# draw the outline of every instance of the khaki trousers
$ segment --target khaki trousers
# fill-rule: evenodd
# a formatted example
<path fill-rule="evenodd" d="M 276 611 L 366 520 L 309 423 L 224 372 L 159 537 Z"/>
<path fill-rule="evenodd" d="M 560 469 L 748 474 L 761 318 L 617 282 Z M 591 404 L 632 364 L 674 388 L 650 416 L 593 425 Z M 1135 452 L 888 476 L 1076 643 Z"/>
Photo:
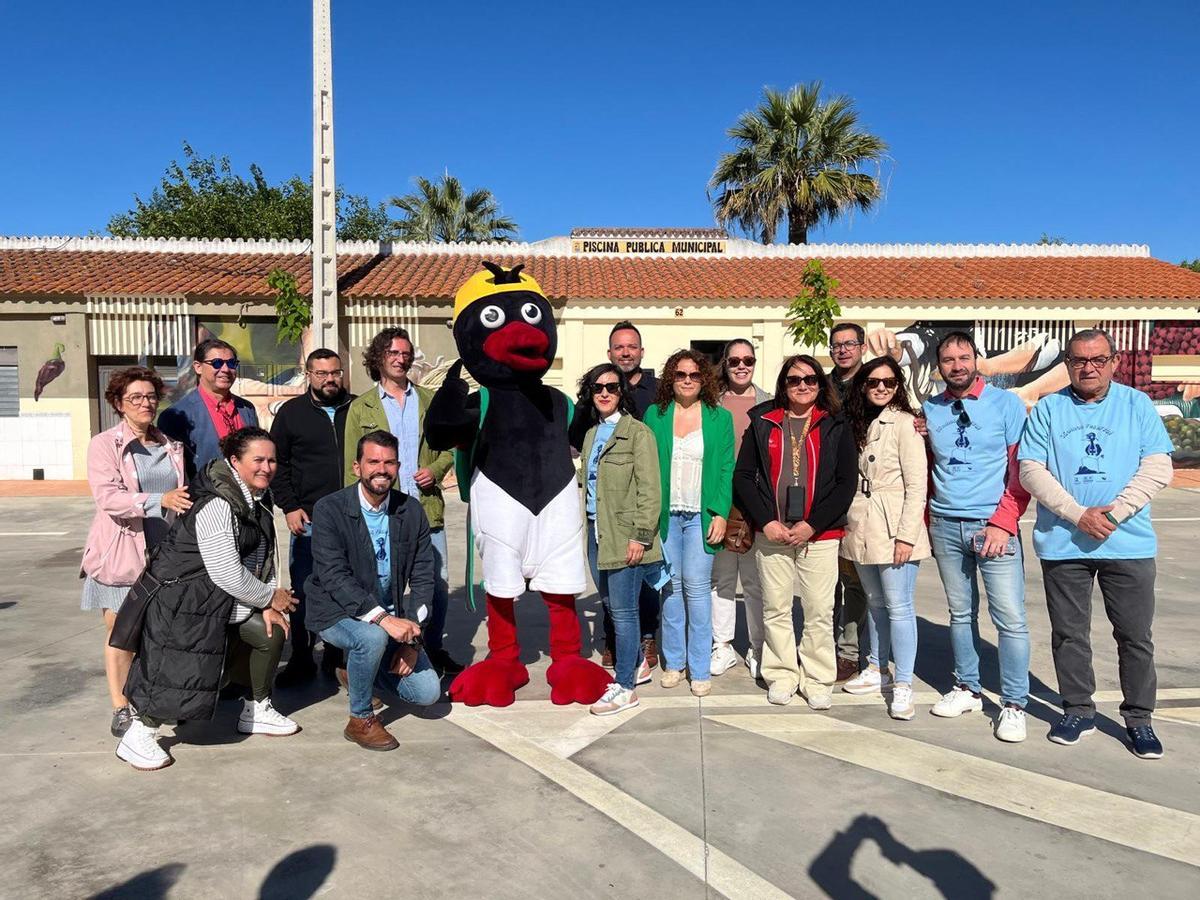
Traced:
<path fill-rule="evenodd" d="M 781 684 L 791 690 L 822 687 L 831 689 L 836 679 L 836 656 L 833 626 L 833 610 L 838 574 L 839 541 L 834 540 L 816 541 L 799 548 L 770 541 L 760 533 L 755 537 L 754 551 L 762 590 L 765 639 L 762 652 L 761 675 L 768 685 Z M 804 617 L 803 633 L 797 647 L 792 615 L 796 590 L 798 590 Z"/>

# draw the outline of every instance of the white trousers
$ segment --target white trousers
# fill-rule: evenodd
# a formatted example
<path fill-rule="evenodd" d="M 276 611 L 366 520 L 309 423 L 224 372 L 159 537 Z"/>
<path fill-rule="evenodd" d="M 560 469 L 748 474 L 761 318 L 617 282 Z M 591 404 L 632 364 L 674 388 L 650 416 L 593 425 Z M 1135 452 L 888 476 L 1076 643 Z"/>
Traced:
<path fill-rule="evenodd" d="M 736 628 L 737 610 L 737 588 L 740 579 L 745 608 L 750 647 L 760 660 L 764 637 L 762 593 L 754 549 L 744 554 L 737 554 L 724 549 L 715 555 L 712 574 L 713 584 L 712 605 L 713 638 L 715 644 L 727 644 L 733 641 Z"/>

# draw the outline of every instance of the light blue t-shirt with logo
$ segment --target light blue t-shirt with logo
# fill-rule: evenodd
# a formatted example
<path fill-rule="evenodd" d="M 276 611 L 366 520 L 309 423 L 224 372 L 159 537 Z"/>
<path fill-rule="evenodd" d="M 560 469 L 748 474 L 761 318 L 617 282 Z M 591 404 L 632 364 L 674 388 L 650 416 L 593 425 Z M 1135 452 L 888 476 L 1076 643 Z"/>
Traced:
<path fill-rule="evenodd" d="M 394 614 L 395 611 L 390 592 L 391 575 L 390 556 L 390 532 L 387 501 L 378 509 L 372 508 L 365 499 L 360 488 L 360 508 L 371 539 L 372 548 L 376 561 L 378 585 L 378 599 L 380 606 Z"/>
<path fill-rule="evenodd" d="M 1085 507 L 1102 506 L 1112 503 L 1136 473 L 1143 456 L 1173 452 L 1168 434 L 1149 397 L 1130 387 L 1113 382 L 1104 398 L 1089 404 L 1077 398 L 1070 387 L 1042 398 L 1033 409 L 1020 445 L 1018 459 L 1040 461 L 1077 502 Z M 1033 539 L 1035 551 L 1040 559 L 1142 559 L 1156 557 L 1157 543 L 1148 504 L 1119 524 L 1114 532 L 1102 542 L 1090 537 L 1070 523 L 1039 504 Z"/>
<path fill-rule="evenodd" d="M 945 393 L 928 398 L 923 405 L 934 460 L 931 472 L 934 490 L 929 502 L 931 514 L 940 516 L 987 520 L 995 513 L 1005 490 L 1009 462 L 1008 448 L 1020 440 L 1026 417 L 1024 402 L 1012 392 L 985 384 L 975 397 L 975 390 L 962 399 L 962 413 L 955 411 L 956 398 Z"/>

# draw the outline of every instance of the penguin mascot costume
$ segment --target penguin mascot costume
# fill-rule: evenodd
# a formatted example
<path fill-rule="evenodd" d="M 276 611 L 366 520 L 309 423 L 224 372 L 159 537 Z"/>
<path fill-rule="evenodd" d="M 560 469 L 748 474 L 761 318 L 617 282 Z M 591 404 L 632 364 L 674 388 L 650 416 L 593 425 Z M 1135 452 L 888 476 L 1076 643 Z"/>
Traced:
<path fill-rule="evenodd" d="M 530 678 L 520 659 L 513 602 L 528 589 L 539 591 L 548 608 L 551 664 L 546 674 L 554 704 L 595 703 L 612 680 L 603 668 L 580 656 L 581 635 L 574 597 L 587 589 L 584 526 L 568 434 L 573 405 L 565 394 L 541 383 L 556 354 L 557 335 L 552 308 L 537 282 L 517 265 L 510 269 L 485 261 L 484 270 L 471 277 L 456 293 L 452 326 L 459 357 L 431 402 L 425 419 L 426 437 L 432 449 L 456 449 L 460 492 L 469 489 L 469 520 L 482 566 L 486 598 L 489 655 L 457 676 L 450 688 L 450 699 L 470 705 L 508 706 Z M 473 394 L 460 374 L 463 365 L 483 389 Z"/>

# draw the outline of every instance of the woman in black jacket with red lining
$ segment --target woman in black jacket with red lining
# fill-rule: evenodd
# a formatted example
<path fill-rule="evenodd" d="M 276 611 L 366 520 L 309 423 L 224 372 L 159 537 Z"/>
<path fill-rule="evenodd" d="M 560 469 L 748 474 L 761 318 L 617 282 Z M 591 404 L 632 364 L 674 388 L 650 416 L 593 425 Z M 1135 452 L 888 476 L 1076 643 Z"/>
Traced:
<path fill-rule="evenodd" d="M 838 571 L 838 552 L 847 513 L 856 491 L 857 450 L 851 428 L 841 413 L 833 387 L 819 363 L 811 356 L 795 355 L 785 360 L 778 377 L 774 399 L 753 408 L 734 472 L 735 501 L 757 532 L 753 549 L 762 586 L 765 636 L 760 676 L 768 683 L 768 701 L 780 705 L 788 704 L 798 689 L 813 710 L 830 708 L 836 667 L 833 627 L 833 610 Z M 793 580 L 799 580 L 805 627 L 798 649 L 792 622 Z"/>

